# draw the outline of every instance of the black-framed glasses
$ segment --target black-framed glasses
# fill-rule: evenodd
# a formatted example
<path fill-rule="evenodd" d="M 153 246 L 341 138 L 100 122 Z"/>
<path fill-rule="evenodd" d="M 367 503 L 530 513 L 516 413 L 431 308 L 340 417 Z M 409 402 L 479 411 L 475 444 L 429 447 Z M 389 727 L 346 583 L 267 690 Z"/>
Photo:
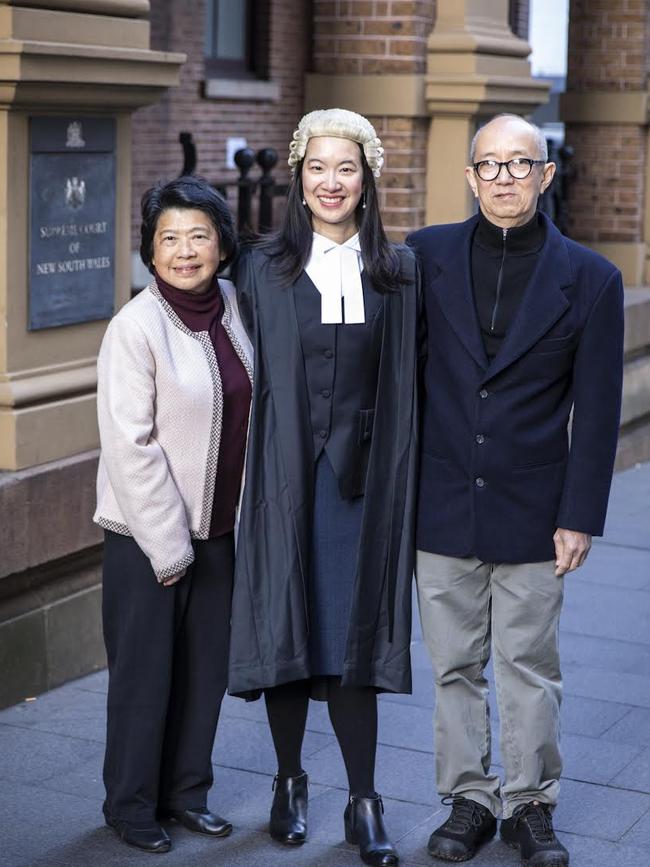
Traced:
<path fill-rule="evenodd" d="M 527 158 L 515 158 L 504 162 L 500 162 L 495 160 L 484 160 L 474 163 L 473 167 L 479 178 L 485 181 L 494 181 L 499 175 L 502 167 L 505 166 L 507 171 L 512 178 L 522 180 L 529 176 L 532 171 L 534 165 L 544 165 L 546 161 Z"/>

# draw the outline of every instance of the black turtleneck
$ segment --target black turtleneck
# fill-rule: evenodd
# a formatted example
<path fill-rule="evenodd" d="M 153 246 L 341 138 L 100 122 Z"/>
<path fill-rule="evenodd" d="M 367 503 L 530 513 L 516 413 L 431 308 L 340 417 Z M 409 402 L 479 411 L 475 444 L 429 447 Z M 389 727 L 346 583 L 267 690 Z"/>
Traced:
<path fill-rule="evenodd" d="M 531 220 L 523 226 L 506 229 L 494 225 L 479 210 L 479 220 L 473 237 L 471 251 L 471 263 L 474 297 L 481 333 L 486 351 L 490 360 L 498 353 L 504 338 L 515 316 L 524 291 L 532 275 L 537 259 L 537 255 L 544 244 L 546 233 L 541 215 L 537 212 Z"/>

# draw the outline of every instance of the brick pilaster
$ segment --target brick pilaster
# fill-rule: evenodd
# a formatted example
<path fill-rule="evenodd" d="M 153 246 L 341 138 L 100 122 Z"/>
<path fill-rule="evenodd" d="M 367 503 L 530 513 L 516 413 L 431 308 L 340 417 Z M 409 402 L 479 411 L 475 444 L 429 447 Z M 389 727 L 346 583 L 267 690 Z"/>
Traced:
<path fill-rule="evenodd" d="M 315 0 L 313 27 L 314 44 L 313 65 L 314 72 L 325 74 L 372 75 L 383 74 L 422 74 L 426 68 L 426 41 L 434 22 L 436 0 Z M 426 143 L 428 119 L 423 117 L 375 116 L 370 118 L 386 148 L 386 160 L 379 186 L 383 220 L 390 237 L 401 241 L 408 231 L 423 224 L 425 217 Z"/>
<path fill-rule="evenodd" d="M 650 25 L 648 3 L 641 0 L 619 0 L 613 3 L 602 0 L 571 0 L 567 84 L 568 100 L 575 94 L 575 102 L 566 102 L 566 142 L 574 147 L 577 175 L 570 194 L 570 234 L 589 243 L 640 242 L 644 239 L 645 199 L 645 169 L 647 146 L 647 124 L 633 112 L 628 117 L 610 110 L 616 105 L 634 105 L 635 94 L 641 97 L 647 86 Z M 593 106 L 591 113 L 578 116 L 568 107 L 579 105 L 578 99 L 583 106 Z"/>

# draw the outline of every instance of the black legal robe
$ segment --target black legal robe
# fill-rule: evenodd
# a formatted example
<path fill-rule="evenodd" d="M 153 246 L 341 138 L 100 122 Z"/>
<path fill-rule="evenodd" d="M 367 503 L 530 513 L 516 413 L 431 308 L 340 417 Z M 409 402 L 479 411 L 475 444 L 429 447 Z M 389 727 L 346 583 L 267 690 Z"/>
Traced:
<path fill-rule="evenodd" d="M 267 687 L 310 677 L 306 593 L 313 500 L 314 448 L 308 393 L 296 314 L 295 287 L 279 277 L 274 261 L 259 247 L 244 254 L 235 273 L 240 309 L 255 350 L 253 402 L 239 530 L 231 627 L 229 690 L 231 694 L 249 695 Z M 403 281 L 382 296 L 383 318 L 379 372 L 365 486 L 364 507 L 357 570 L 342 682 L 396 692 L 411 691 L 410 643 L 417 453 L 417 339 L 419 286 L 414 256 L 402 247 L 399 251 Z"/>

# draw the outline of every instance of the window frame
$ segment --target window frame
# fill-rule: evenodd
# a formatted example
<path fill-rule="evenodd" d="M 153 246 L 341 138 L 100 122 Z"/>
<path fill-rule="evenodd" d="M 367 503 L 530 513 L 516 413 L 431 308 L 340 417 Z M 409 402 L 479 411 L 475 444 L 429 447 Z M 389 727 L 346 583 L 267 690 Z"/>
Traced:
<path fill-rule="evenodd" d="M 245 55 L 242 59 L 221 58 L 213 54 L 208 54 L 208 45 L 204 45 L 205 78 L 254 79 L 258 77 L 254 67 L 255 51 L 254 47 L 253 4 L 252 0 L 246 0 L 244 25 L 245 31 Z M 213 32 L 211 36 L 212 49 L 216 50 L 214 37 L 217 31 L 218 25 L 219 5 L 218 0 L 206 0 L 212 4 L 213 16 Z"/>

